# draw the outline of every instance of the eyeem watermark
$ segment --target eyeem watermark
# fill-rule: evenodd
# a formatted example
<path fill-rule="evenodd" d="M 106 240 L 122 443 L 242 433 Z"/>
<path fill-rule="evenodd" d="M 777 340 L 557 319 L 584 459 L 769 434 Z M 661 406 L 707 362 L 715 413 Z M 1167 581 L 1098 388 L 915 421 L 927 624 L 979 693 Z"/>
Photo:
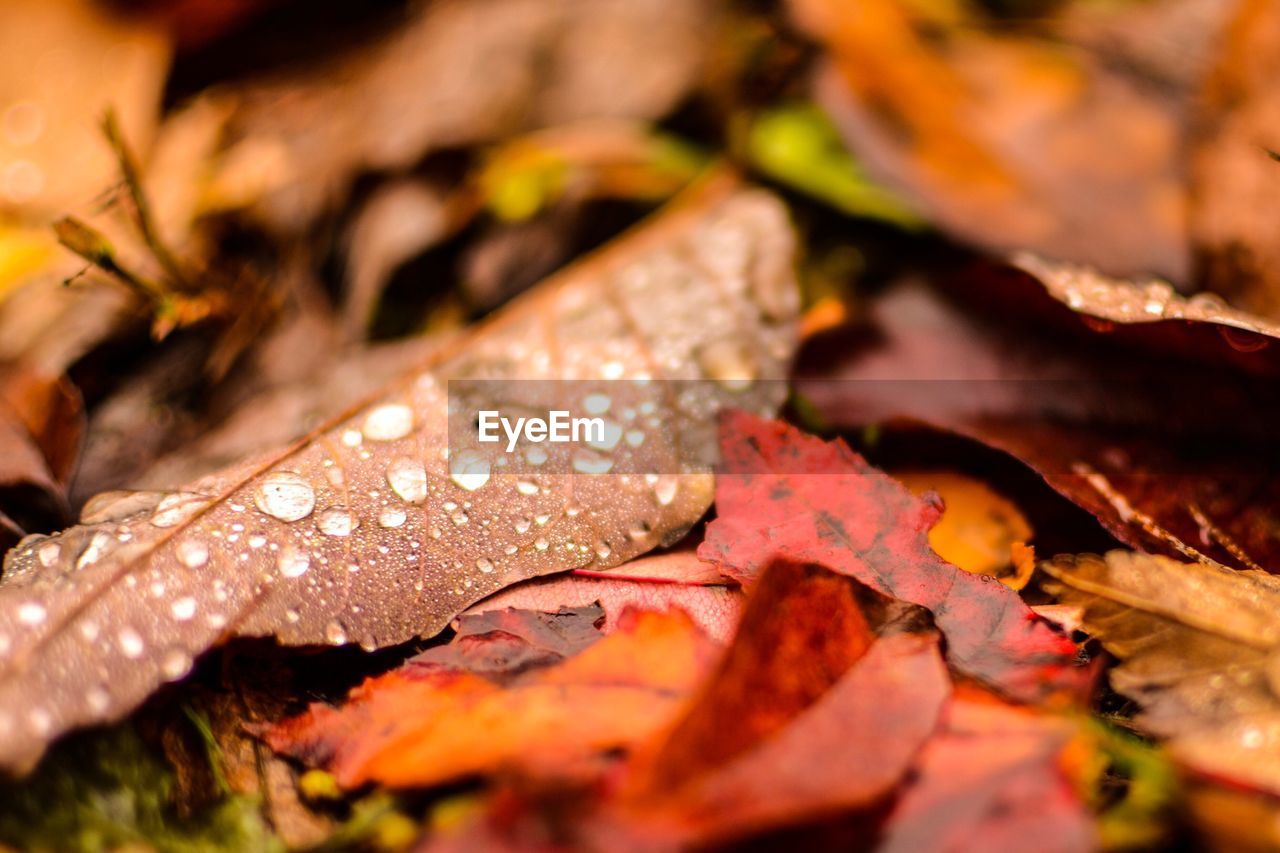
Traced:
<path fill-rule="evenodd" d="M 512 454 L 523 437 L 525 442 L 536 443 L 548 442 L 553 443 L 604 442 L 606 425 L 602 417 L 573 417 L 568 410 L 551 410 L 547 418 L 535 417 L 517 417 L 513 421 L 496 410 L 482 410 L 478 412 L 477 427 L 477 440 L 481 443 L 498 443 L 501 439 L 499 429 L 507 437 L 506 452 Z"/>

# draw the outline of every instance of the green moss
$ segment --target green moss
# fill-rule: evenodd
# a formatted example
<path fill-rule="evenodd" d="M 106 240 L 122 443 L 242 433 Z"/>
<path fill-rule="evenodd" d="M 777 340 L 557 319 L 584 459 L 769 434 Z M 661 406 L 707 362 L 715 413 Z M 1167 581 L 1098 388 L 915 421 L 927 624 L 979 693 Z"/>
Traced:
<path fill-rule="evenodd" d="M 29 851 L 101 851 L 132 847 L 179 853 L 232 850 L 283 851 L 283 844 L 271 834 L 254 798 L 229 796 L 204 813 L 187 821 L 177 818 L 172 797 L 173 777 L 169 767 L 147 747 L 131 726 L 127 725 L 77 735 L 58 744 L 29 778 L 0 786 L 0 842 Z"/>

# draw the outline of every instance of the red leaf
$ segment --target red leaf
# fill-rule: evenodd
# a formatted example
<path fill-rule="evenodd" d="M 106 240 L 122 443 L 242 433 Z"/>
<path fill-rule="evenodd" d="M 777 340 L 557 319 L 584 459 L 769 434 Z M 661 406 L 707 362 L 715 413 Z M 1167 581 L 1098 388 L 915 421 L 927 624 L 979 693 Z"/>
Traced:
<path fill-rule="evenodd" d="M 1034 849 L 1062 853 L 1097 849 L 1092 822 L 1059 762 L 1076 727 L 1068 720 L 1008 705 L 982 695 L 957 695 L 947 710 L 944 728 L 927 744 L 916 767 L 917 781 L 907 789 L 888 819 L 880 853 L 904 853 L 921 850 L 995 850 Z"/>
<path fill-rule="evenodd" d="M 717 479 L 717 518 L 709 527 L 698 556 L 719 564 L 725 573 L 749 583 L 766 564 L 778 557 L 814 562 L 853 577 L 878 592 L 928 608 L 946 638 L 948 661 L 957 669 L 1020 699 L 1037 699 L 1057 689 L 1079 690 L 1080 672 L 1071 668 L 1076 647 L 1026 606 L 1015 592 L 991 579 L 968 574 L 942 560 L 931 549 L 926 535 L 943 511 L 939 501 L 916 497 L 887 475 L 875 469 L 840 440 L 826 444 L 787 425 L 733 412 L 721 421 L 721 473 Z"/>

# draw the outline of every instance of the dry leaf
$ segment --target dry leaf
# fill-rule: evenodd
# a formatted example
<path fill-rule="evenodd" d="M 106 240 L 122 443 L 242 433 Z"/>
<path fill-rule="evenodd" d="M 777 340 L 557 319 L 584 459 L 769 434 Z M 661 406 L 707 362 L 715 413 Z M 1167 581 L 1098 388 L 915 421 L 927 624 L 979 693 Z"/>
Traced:
<path fill-rule="evenodd" d="M 947 661 L 958 670 L 1020 699 L 1040 699 L 1059 691 L 1078 691 L 1082 673 L 1073 667 L 1075 645 L 1037 617 L 1009 587 L 966 573 L 945 562 L 929 546 L 927 533 L 943 512 L 937 501 L 917 498 L 887 475 L 874 468 L 840 440 L 827 443 L 783 423 L 731 412 L 722 418 L 722 469 L 717 481 L 716 516 L 698 553 L 727 573 L 748 582 L 775 557 L 809 560 L 854 578 L 879 593 L 929 609 L 947 642 Z"/>
<path fill-rule="evenodd" d="M 951 471 L 894 471 L 893 476 L 916 495 L 932 491 L 943 499 L 945 509 L 937 524 L 929 531 L 929 546 L 943 559 L 971 573 L 996 577 L 1013 589 L 1022 589 L 1030 578 L 1030 571 L 1024 571 L 1022 567 L 1033 568 L 1035 563 L 1019 562 L 1017 546 L 1031 538 L 1032 528 L 1016 506 L 981 480 Z"/>
<path fill-rule="evenodd" d="M 597 0 L 587 3 L 564 0 L 450 0 L 414 4 L 411 19 L 382 43 L 345 60 L 328 63 L 323 70 L 247 88 L 213 191 L 227 205 L 251 205 L 254 213 L 274 228 L 292 234 L 311 222 L 360 170 L 395 170 L 409 167 L 431 151 L 492 141 L 526 129 L 592 118 L 655 118 L 670 110 L 695 81 L 714 12 L 709 0 Z M 662 38 L 641 37 L 659 31 Z"/>
<path fill-rule="evenodd" d="M 983 266 L 961 279 L 964 293 L 945 294 L 906 279 L 878 296 L 865 315 L 867 326 L 830 332 L 801 358 L 794 386 L 830 426 L 853 430 L 870 423 L 919 422 L 973 439 L 1023 462 L 1063 496 L 1090 513 L 1120 542 L 1147 551 L 1198 558 L 1199 553 L 1226 565 L 1252 569 L 1280 561 L 1280 486 L 1267 427 L 1280 402 L 1272 377 L 1280 374 L 1280 343 L 1269 320 L 1228 309 L 1215 297 L 1178 298 L 1165 283 L 1150 289 L 1063 265 L 1037 262 L 1011 274 Z M 1057 550 L 1106 549 L 1108 542 L 1060 543 Z M 847 335 L 857 333 L 867 344 L 834 352 Z M 1025 274 L 1032 267 L 1043 280 Z"/>
<path fill-rule="evenodd" d="M 328 766 L 342 786 L 353 787 L 372 780 L 393 786 L 428 786 L 458 778 L 516 768 L 535 771 L 559 768 L 600 752 L 637 743 L 664 725 L 712 664 L 718 650 L 683 613 L 627 612 L 618 631 L 606 637 L 560 639 L 561 632 L 596 634 L 589 624 L 601 611 L 589 607 L 585 627 L 568 621 L 573 612 L 560 612 L 555 632 L 542 623 L 550 614 L 511 610 L 467 618 L 498 623 L 468 630 L 442 652 L 462 645 L 463 657 L 447 662 L 410 660 L 400 669 L 361 684 L 340 709 L 317 705 L 302 716 L 279 724 L 267 734 L 273 748 Z M 532 620 L 534 625 L 523 631 L 520 623 Z"/>
<path fill-rule="evenodd" d="M 42 376 L 21 364 L 0 370 L 0 511 L 26 530 L 46 530 L 65 523 L 70 517 L 65 488 L 77 462 L 84 431 L 83 404 L 78 390 L 67 379 Z"/>
<path fill-rule="evenodd" d="M 947 708 L 938 732 L 925 746 L 914 771 L 916 775 L 889 816 L 879 850 L 900 853 L 928 850 L 1007 850 L 1032 849 L 1062 853 L 1097 850 L 1095 825 L 1063 767 L 1063 753 L 1077 728 L 1070 720 L 1001 702 L 976 691 L 958 692 Z"/>
<path fill-rule="evenodd" d="M 1055 581 L 1048 586 L 1061 602 L 1084 607 L 1084 629 L 1096 636 L 1122 663 L 1111 671 L 1112 687 L 1143 706 L 1138 722 L 1152 733 L 1168 738 L 1171 754 L 1203 772 L 1280 793 L 1280 693 L 1275 686 L 1280 668 L 1280 626 L 1275 617 L 1280 608 L 1280 578 L 1261 571 L 1234 571 L 1213 563 L 1183 563 L 1164 557 L 1117 551 L 1100 556 L 1059 557 L 1042 565 Z"/>
<path fill-rule="evenodd" d="M 109 106 L 118 112 L 130 139 L 143 146 L 154 132 L 169 61 L 170 46 L 157 30 L 111 16 L 102 5 L 84 0 L 14 0 L 5 4 L 6 25 L 0 32 L 0 103 L 5 105 L 0 122 L 0 213 L 22 215 L 44 224 L 67 209 L 88 203 L 94 195 L 114 181 L 117 163 L 96 124 Z"/>
<path fill-rule="evenodd" d="M 933 731 L 951 688 L 934 633 L 894 633 L 901 606 L 880 597 L 857 582 L 821 567 L 779 560 L 769 565 L 753 588 L 738 634 L 718 669 L 673 727 L 636 761 L 630 788 L 616 807 L 636 820 L 642 837 L 649 823 L 693 846 L 871 806 L 901 780 L 922 744 Z"/>
<path fill-rule="evenodd" d="M 1243 306 L 1275 318 L 1280 315 L 1280 242 L 1274 220 L 1264 213 L 1280 191 L 1280 165 L 1267 152 L 1280 150 L 1280 97 L 1274 84 L 1280 72 L 1280 6 L 1270 0 L 1245 0 L 1230 5 L 1234 15 L 1221 44 L 1219 62 L 1205 84 L 1191 164 L 1192 191 L 1195 199 L 1191 225 L 1200 272 L 1207 286 Z"/>
<path fill-rule="evenodd" d="M 934 221 L 965 239 L 997 250 L 1032 249 L 1058 258 L 1095 264 L 1115 274 L 1157 273 L 1181 282 L 1189 277 L 1190 259 L 1185 233 L 1188 209 L 1181 164 L 1182 130 L 1172 103 L 1100 61 L 1042 36 L 982 28 L 980 18 L 960 16 L 960 21 L 930 20 L 930 7 L 901 0 L 869 0 L 854 4 L 831 0 L 795 0 L 790 4 L 803 25 L 828 47 L 831 61 L 818 77 L 818 95 L 867 169 L 893 187 L 900 188 Z"/>
<path fill-rule="evenodd" d="M 301 442 L 171 491 L 107 496 L 87 505 L 82 525 L 11 551 L 0 587 L 0 765 L 16 770 L 30 768 L 50 739 L 73 727 L 121 718 L 159 684 L 186 674 L 196 656 L 224 637 L 273 635 L 286 644 L 358 642 L 371 648 L 434 633 L 470 604 L 518 580 L 565 569 L 614 566 L 684 532 L 705 510 L 712 494 L 709 475 L 665 475 L 656 479 L 565 473 L 523 479 L 497 470 L 452 478 L 446 466 L 445 379 L 499 377 L 559 380 L 613 377 L 721 378 L 727 346 L 762 377 L 782 377 L 794 344 L 797 297 L 791 265 L 792 239 L 783 208 L 764 192 L 738 190 L 715 179 L 654 223 L 519 300 L 422 372 L 407 375 L 367 405 Z M 781 383 L 755 383 L 745 391 L 736 372 L 730 382 L 700 382 L 677 410 L 656 400 L 654 418 L 668 430 L 647 443 L 656 470 L 678 471 L 683 458 L 670 443 L 730 404 L 766 412 L 778 406 Z M 555 408 L 559 382 L 528 383 L 539 409 Z M 625 387 L 659 390 L 661 381 Z"/>

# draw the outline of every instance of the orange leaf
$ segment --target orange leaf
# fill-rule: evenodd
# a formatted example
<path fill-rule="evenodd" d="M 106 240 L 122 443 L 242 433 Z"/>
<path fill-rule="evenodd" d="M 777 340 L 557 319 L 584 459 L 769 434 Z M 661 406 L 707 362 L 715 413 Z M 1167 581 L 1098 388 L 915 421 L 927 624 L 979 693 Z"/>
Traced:
<path fill-rule="evenodd" d="M 416 671 L 412 662 L 394 672 L 369 680 L 352 692 L 343 708 L 314 705 L 307 713 L 272 728 L 267 737 L 274 749 L 325 764 L 345 787 L 375 781 L 392 786 L 425 786 L 511 767 L 530 769 L 559 767 L 604 750 L 627 747 L 652 734 L 670 718 L 713 660 L 715 647 L 683 612 L 675 610 L 665 613 L 631 611 L 623 617 L 619 630 L 562 663 L 529 671 L 504 687 L 472 672 L 437 668 Z"/>

